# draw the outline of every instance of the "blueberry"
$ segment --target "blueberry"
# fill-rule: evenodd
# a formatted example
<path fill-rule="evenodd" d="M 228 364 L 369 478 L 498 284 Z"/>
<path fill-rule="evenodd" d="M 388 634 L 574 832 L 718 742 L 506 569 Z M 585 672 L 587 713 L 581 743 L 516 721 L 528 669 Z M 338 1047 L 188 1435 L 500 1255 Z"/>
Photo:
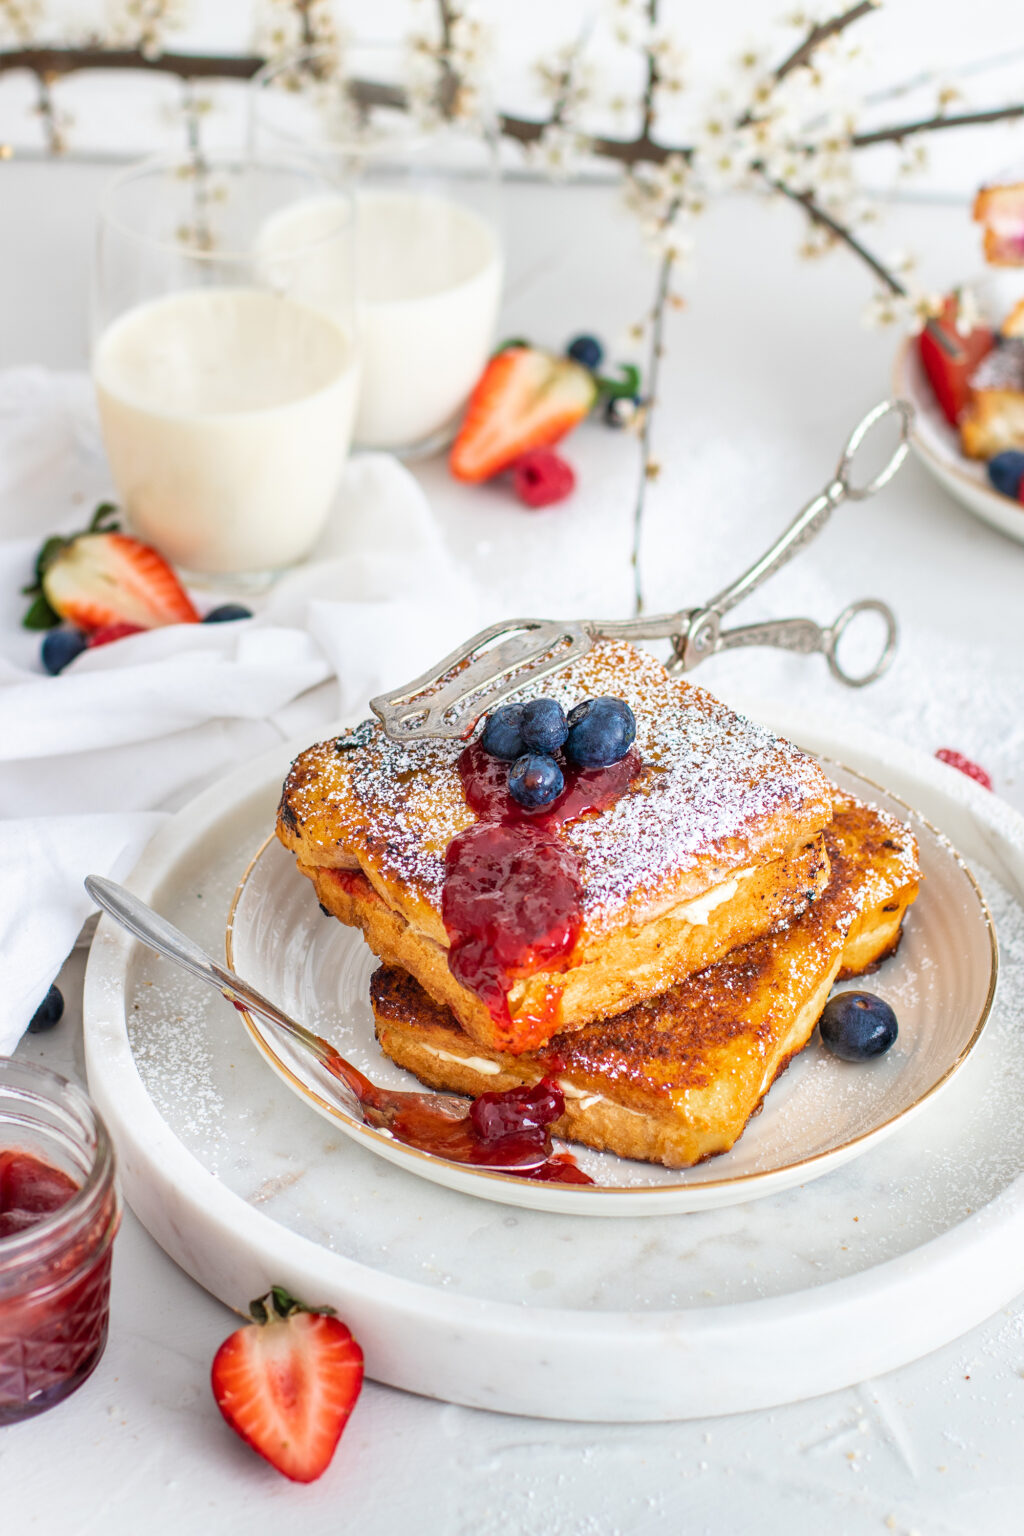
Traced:
<path fill-rule="evenodd" d="M 529 702 L 523 706 L 520 730 L 526 747 L 536 752 L 549 754 L 557 750 L 565 743 L 568 733 L 568 726 L 563 708 L 555 699 L 541 698 Z"/>
<path fill-rule="evenodd" d="M 996 455 L 988 461 L 987 469 L 989 478 L 996 490 L 1009 497 L 1017 499 L 1020 493 L 1021 484 L 1024 479 L 1024 451 L 1007 450 Z"/>
<path fill-rule="evenodd" d="M 50 630 L 43 639 L 41 650 L 41 660 L 46 671 L 52 675 L 58 674 L 87 647 L 86 635 L 74 628 L 62 627 Z"/>
<path fill-rule="evenodd" d="M 520 729 L 523 708 L 523 704 L 504 704 L 487 716 L 481 740 L 481 744 L 486 752 L 501 759 L 511 761 L 521 756 L 526 748 Z"/>
<path fill-rule="evenodd" d="M 822 1042 L 831 1053 L 844 1061 L 859 1062 L 869 1060 L 886 1052 L 897 1038 L 898 1028 L 896 1017 L 892 1009 L 884 1000 L 868 992 L 844 991 L 831 998 L 820 1017 L 819 1025 Z"/>
<path fill-rule="evenodd" d="M 561 770 L 553 758 L 539 753 L 528 753 L 519 757 L 510 769 L 508 785 L 511 796 L 526 809 L 539 809 L 552 803 L 564 789 L 564 778 Z"/>
<path fill-rule="evenodd" d="M 62 1017 L 64 1010 L 64 999 L 56 985 L 52 985 L 43 1001 L 28 1024 L 28 1031 L 33 1034 L 45 1032 L 55 1026 Z"/>
<path fill-rule="evenodd" d="M 251 618 L 253 612 L 243 605 L 236 603 L 226 603 L 215 608 L 204 615 L 202 622 L 207 623 L 216 623 L 229 622 Z"/>
<path fill-rule="evenodd" d="M 634 741 L 636 733 L 636 723 L 631 707 L 624 701 L 614 696 L 603 696 L 577 705 L 568 716 L 569 732 L 565 750 L 568 760 L 577 766 L 585 768 L 609 766 L 623 758 Z"/>
<path fill-rule="evenodd" d="M 567 347 L 567 355 L 572 359 L 591 371 L 595 370 L 600 367 L 604 356 L 604 351 L 600 342 L 591 335 L 583 334 L 574 338 Z"/>
<path fill-rule="evenodd" d="M 603 419 L 606 425 L 616 429 L 622 429 L 629 426 L 635 418 L 642 402 L 639 396 L 622 396 L 613 396 L 606 401 L 603 411 Z"/>

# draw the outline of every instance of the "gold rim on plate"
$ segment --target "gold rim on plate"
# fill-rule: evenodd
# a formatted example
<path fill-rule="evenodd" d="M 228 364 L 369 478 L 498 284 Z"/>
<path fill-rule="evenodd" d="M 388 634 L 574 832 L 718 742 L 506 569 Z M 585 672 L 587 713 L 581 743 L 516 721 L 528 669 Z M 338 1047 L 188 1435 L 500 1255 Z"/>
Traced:
<path fill-rule="evenodd" d="M 892 800 L 929 831 L 968 878 L 989 936 L 990 970 L 987 995 L 968 1041 L 941 1075 L 912 1102 L 887 1119 L 829 1149 L 775 1167 L 697 1183 L 682 1182 L 641 1187 L 597 1184 L 572 1186 L 573 1193 L 627 1197 L 631 1199 L 742 1186 L 756 1187 L 759 1182 L 815 1165 L 879 1135 L 916 1111 L 952 1079 L 977 1045 L 992 1008 L 997 983 L 999 963 L 998 945 L 993 918 L 974 874 L 946 835 L 901 797 L 859 771 L 821 754 L 810 754 L 827 767 L 837 767 Z M 398 1147 L 404 1157 L 446 1167 L 476 1178 L 520 1186 L 525 1181 L 515 1175 L 468 1167 L 394 1140 L 350 1116 L 298 1077 L 276 1052 L 246 1007 L 236 1006 L 259 1053 L 298 1094 L 365 1139 L 376 1153 L 383 1144 L 391 1154 Z M 233 947 L 234 925 L 239 902 L 260 860 L 277 836 L 271 831 L 257 850 L 242 875 L 232 897 L 225 932 L 225 950 L 228 967 L 235 969 Z M 566 1143 L 570 1147 L 584 1144 Z"/>

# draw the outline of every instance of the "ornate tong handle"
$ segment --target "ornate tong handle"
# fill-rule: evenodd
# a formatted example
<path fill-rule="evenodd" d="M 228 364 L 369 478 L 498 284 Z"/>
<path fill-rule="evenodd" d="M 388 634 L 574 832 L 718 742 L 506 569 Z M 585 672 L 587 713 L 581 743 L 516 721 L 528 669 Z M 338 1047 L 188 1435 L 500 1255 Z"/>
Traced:
<path fill-rule="evenodd" d="M 559 621 L 524 619 L 505 621 L 481 631 L 412 683 L 371 699 L 370 706 L 392 740 L 466 739 L 482 713 L 495 707 L 525 682 L 556 672 L 586 652 L 595 638 L 670 639 L 675 652 L 668 670 L 688 671 L 715 652 L 739 646 L 770 645 L 805 653 L 823 651 L 834 676 L 851 686 L 863 686 L 881 675 L 892 659 L 897 633 L 895 616 L 885 604 L 871 598 L 849 605 L 830 628 L 823 628 L 809 619 L 788 619 L 721 631 L 722 616 L 757 588 L 812 539 L 843 500 L 866 500 L 890 481 L 908 452 L 912 407 L 898 399 L 877 405 L 859 424 L 846 443 L 833 480 L 799 514 L 767 552 L 737 580 L 702 607 L 618 621 Z M 879 613 L 886 624 L 885 644 L 873 668 L 859 676 L 842 669 L 836 649 L 851 621 L 864 610 Z M 854 460 L 873 427 L 890 414 L 899 418 L 899 443 L 884 466 L 864 485 L 852 479 Z"/>
<path fill-rule="evenodd" d="M 863 686 L 881 676 L 893 657 L 897 635 L 896 618 L 886 604 L 872 598 L 849 605 L 830 628 L 823 628 L 807 618 L 772 621 L 722 632 L 722 617 L 766 581 L 816 536 L 836 508 L 847 500 L 864 501 L 888 484 L 900 467 L 908 451 L 913 409 L 905 400 L 883 401 L 864 417 L 847 440 L 832 480 L 798 515 L 760 559 L 701 608 L 596 626 L 592 632 L 631 638 L 671 638 L 675 651 L 669 671 L 688 671 L 720 650 L 749 645 L 770 645 L 806 653 L 823 651 L 834 676 L 851 686 Z M 851 621 L 865 610 L 880 614 L 885 623 L 884 645 L 874 666 L 862 674 L 851 674 L 841 666 L 836 649 Z M 899 418 L 899 441 L 887 461 L 869 481 L 860 485 L 853 479 L 854 461 L 872 429 L 889 415 Z"/>
<path fill-rule="evenodd" d="M 862 599 L 847 606 L 831 626 L 823 627 L 810 619 L 798 618 L 770 621 L 740 627 L 716 634 L 713 652 L 748 646 L 770 646 L 805 654 L 823 652 L 832 675 L 849 687 L 862 687 L 876 680 L 886 671 L 893 657 L 898 639 L 898 625 L 894 614 L 887 604 L 877 599 Z M 838 655 L 839 642 L 852 622 L 861 614 L 869 612 L 877 614 L 883 619 L 885 631 L 881 650 L 873 665 L 861 673 L 850 672 L 842 664 Z M 686 670 L 678 655 L 667 665 L 670 672 Z"/>

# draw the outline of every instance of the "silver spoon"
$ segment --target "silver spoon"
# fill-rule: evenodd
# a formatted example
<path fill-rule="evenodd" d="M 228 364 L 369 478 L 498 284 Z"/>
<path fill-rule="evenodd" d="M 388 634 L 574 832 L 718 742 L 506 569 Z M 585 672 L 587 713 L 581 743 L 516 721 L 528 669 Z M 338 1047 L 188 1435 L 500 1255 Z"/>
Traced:
<path fill-rule="evenodd" d="M 466 1117 L 467 1099 L 454 1095 L 396 1091 L 379 1088 L 348 1062 L 326 1040 L 295 1021 L 228 968 L 215 962 L 191 939 L 128 890 L 107 878 L 89 875 L 84 884 L 91 898 L 131 934 L 193 975 L 215 987 L 233 1005 L 255 1011 L 297 1041 L 331 1074 L 328 1089 L 344 1111 L 366 1124 L 389 1132 L 393 1137 L 426 1153 L 468 1166 L 522 1173 L 541 1166 L 551 1154 L 550 1138 L 546 1133 L 540 1146 L 522 1137 L 508 1137 L 508 1147 L 500 1145 L 485 1159 L 474 1154 L 474 1136 Z M 442 1137 L 443 1150 L 422 1145 L 415 1137 L 417 1127 L 407 1122 L 419 1113 L 434 1122 L 434 1132 Z"/>

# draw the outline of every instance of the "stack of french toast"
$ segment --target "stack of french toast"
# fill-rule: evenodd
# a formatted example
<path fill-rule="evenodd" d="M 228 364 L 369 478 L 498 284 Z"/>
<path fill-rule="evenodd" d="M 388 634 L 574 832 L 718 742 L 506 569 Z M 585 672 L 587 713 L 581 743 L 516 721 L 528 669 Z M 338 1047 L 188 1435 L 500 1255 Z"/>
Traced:
<path fill-rule="evenodd" d="M 808 1043 L 835 981 L 869 972 L 896 949 L 920 880 L 914 835 L 900 820 L 837 789 L 816 760 L 686 681 L 671 677 L 653 656 L 624 642 L 601 641 L 554 676 L 526 684 L 517 698 L 554 697 L 568 711 L 582 700 L 610 696 L 627 702 L 637 723 L 629 777 L 613 802 L 552 825 L 542 839 L 552 859 L 563 853 L 575 872 L 576 920 L 560 945 L 532 940 L 505 958 L 497 1001 L 487 954 L 475 957 L 493 984 L 474 986 L 465 965 L 456 965 L 445 883 L 453 863 L 448 852 L 480 818 L 466 801 L 465 744 L 437 739 L 397 744 L 377 722 L 311 748 L 295 760 L 283 789 L 276 829 L 327 913 L 360 930 L 381 964 L 370 983 L 377 1038 L 384 1053 L 429 1086 L 476 1096 L 554 1078 L 564 1093 L 565 1113 L 552 1129 L 572 1142 L 673 1167 L 689 1166 L 732 1146 L 782 1070 Z M 511 926 L 543 912 L 544 877 L 528 865 L 488 895 L 496 918 L 478 943 L 502 949 L 502 900 Z"/>

